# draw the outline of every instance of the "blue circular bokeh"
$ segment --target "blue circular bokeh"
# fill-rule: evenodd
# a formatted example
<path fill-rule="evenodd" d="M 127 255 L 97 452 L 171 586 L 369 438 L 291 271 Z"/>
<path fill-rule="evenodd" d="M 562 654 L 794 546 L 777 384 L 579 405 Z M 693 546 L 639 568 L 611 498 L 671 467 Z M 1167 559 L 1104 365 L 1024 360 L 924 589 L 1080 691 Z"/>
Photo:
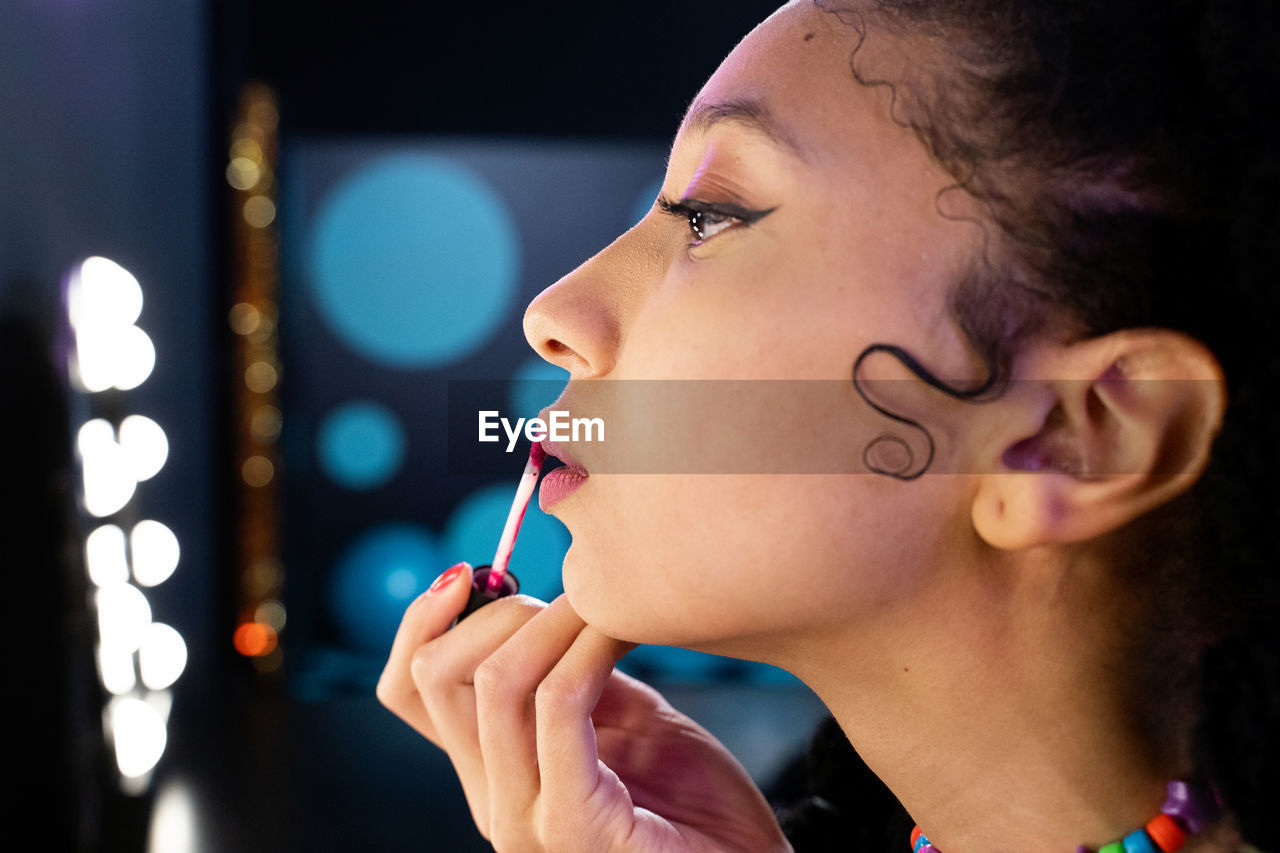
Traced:
<path fill-rule="evenodd" d="M 533 418 L 544 408 L 556 400 L 569 380 L 569 373 L 565 369 L 540 359 L 530 359 L 519 366 L 514 372 L 510 389 L 508 403 L 511 412 L 504 414 L 514 422 L 514 418 Z"/>
<path fill-rule="evenodd" d="M 511 483 L 487 487 L 472 493 L 459 504 L 448 521 L 444 536 L 445 547 L 453 562 L 466 560 L 477 566 L 492 561 L 515 494 L 521 466 L 515 465 Z M 509 565 L 520 581 L 522 592 L 548 602 L 563 591 L 561 570 L 570 542 L 568 531 L 559 520 L 542 512 L 536 504 L 536 495 L 525 515 Z"/>
<path fill-rule="evenodd" d="M 677 683 L 703 682 L 716 680 L 716 675 L 727 668 L 727 660 L 715 656 L 675 647 L 647 645 L 640 645 L 630 652 L 618 663 L 621 669 L 640 678 Z"/>
<path fill-rule="evenodd" d="M 662 188 L 664 182 L 661 177 L 646 186 L 633 202 L 630 212 L 630 219 L 627 227 L 630 228 L 643 219 L 651 210 Z"/>
<path fill-rule="evenodd" d="M 330 613 L 345 645 L 383 656 L 389 651 L 401 618 L 408 604 L 429 587 L 431 581 L 455 561 L 447 562 L 435 536 L 429 530 L 417 525 L 404 523 L 384 525 L 370 530 L 351 543 L 337 558 L 330 580 L 328 599 Z"/>
<path fill-rule="evenodd" d="M 339 339 L 369 360 L 395 368 L 430 368 L 454 362 L 482 347 L 510 310 L 517 288 L 520 263 L 519 234 L 505 203 L 486 182 L 453 161 L 434 156 L 401 154 L 379 158 L 343 179 L 324 199 L 314 221 L 309 245 L 312 295 L 322 318 Z"/>
<path fill-rule="evenodd" d="M 317 454 L 320 465 L 329 477 L 342 486 L 354 490 L 368 490 L 384 484 L 399 470 L 405 458 L 407 445 L 406 430 L 398 416 L 386 406 L 370 401 L 353 401 L 334 409 L 322 421 L 317 433 Z"/>

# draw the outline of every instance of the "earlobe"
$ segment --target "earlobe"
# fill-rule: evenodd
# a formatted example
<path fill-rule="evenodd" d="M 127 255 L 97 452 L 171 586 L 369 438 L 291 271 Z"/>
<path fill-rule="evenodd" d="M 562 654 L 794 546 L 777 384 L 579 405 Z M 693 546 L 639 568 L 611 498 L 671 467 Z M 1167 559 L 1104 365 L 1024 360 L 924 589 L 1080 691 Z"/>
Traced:
<path fill-rule="evenodd" d="M 1224 381 L 1217 360 L 1202 344 L 1179 333 L 1154 330 L 1128 330 L 1067 345 L 1045 345 L 1023 358 L 1016 381 L 1034 392 L 1011 395 L 1000 422 L 1008 424 L 997 443 L 998 458 L 989 459 L 992 469 L 981 477 L 970 512 L 976 532 L 993 547 L 1012 549 L 1084 541 L 1114 530 L 1188 490 L 1202 474 L 1225 409 Z"/>

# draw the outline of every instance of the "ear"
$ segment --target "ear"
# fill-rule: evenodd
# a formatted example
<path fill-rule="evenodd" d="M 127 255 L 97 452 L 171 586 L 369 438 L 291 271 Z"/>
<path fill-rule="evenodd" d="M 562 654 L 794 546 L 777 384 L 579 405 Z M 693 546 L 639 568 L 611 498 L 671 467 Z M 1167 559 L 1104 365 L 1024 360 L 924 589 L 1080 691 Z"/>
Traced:
<path fill-rule="evenodd" d="M 991 447 L 1000 457 L 988 459 L 972 505 L 972 521 L 980 537 L 997 548 L 1012 549 L 1085 541 L 1118 528 L 1191 488 L 1204 470 L 1225 409 L 1225 382 L 1217 360 L 1200 342 L 1169 330 L 1127 330 L 1070 344 L 1041 344 L 1020 357 L 1013 386 L 992 430 L 997 440 Z"/>

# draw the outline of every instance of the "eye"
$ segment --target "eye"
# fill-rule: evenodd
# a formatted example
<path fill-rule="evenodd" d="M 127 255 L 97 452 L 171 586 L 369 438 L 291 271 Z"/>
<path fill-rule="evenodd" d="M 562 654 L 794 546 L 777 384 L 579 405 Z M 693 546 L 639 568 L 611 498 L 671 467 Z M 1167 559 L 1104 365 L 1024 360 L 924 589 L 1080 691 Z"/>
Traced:
<path fill-rule="evenodd" d="M 661 197 L 658 202 L 660 208 L 669 215 L 686 220 L 693 239 L 692 245 L 700 245 L 718 234 L 736 227 L 753 224 L 772 212 L 772 209 L 760 211 L 746 209 L 734 204 L 717 204 L 688 199 L 676 203 Z"/>
<path fill-rule="evenodd" d="M 691 212 L 688 218 L 690 229 L 699 244 L 736 224 L 739 220 L 735 217 L 711 210 L 696 210 Z"/>

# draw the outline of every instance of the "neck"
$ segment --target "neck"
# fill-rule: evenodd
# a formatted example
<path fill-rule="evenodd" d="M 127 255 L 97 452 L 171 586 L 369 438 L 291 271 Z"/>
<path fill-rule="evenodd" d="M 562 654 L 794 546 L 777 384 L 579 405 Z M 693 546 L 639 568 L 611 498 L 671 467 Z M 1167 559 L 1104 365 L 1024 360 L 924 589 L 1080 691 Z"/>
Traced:
<path fill-rule="evenodd" d="M 1167 781 L 1186 774 L 1188 732 L 1175 722 L 1153 727 L 1150 703 L 1178 704 L 1180 696 L 1143 697 L 1138 703 L 1119 661 L 1126 652 L 1117 597 L 1097 567 L 1082 563 L 1066 566 L 1046 560 L 1013 564 L 999 559 L 931 585 L 925 601 L 916 596 L 907 613 L 887 614 L 871 633 L 864 622 L 824 641 L 828 654 L 808 654 L 794 669 L 824 700 L 867 765 L 887 784 L 942 853 L 989 851 L 1063 853 L 1083 844 L 1095 850 L 1143 825 L 1161 810 Z"/>

